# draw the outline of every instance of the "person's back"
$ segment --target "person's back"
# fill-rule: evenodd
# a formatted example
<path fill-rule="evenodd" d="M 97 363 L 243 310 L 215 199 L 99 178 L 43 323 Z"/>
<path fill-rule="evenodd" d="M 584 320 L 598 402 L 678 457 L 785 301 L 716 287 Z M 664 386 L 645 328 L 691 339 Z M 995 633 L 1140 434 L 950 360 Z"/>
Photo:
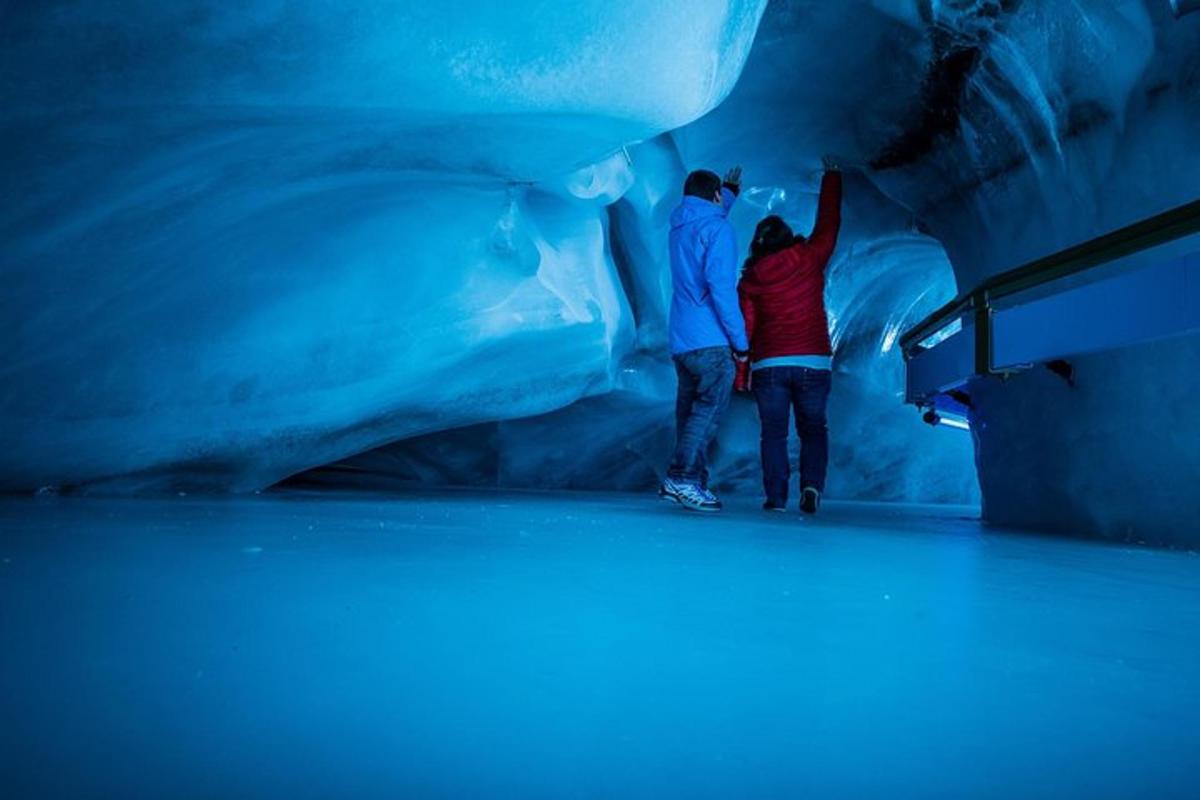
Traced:
<path fill-rule="evenodd" d="M 763 256 L 747 266 L 739 285 L 741 307 L 751 339 L 752 357 L 756 364 L 767 359 L 794 356 L 832 356 L 824 298 L 825 271 L 834 250 L 840 225 L 841 172 L 828 171 L 823 178 L 816 226 L 808 239 L 797 237 L 790 246 Z"/>
<path fill-rule="evenodd" d="M 729 347 L 731 341 L 745 342 L 745 331 L 737 301 L 736 282 L 737 247 L 733 227 L 726 217 L 735 195 L 729 188 L 721 188 L 721 204 L 693 195 L 685 195 L 670 217 L 669 250 L 672 279 L 672 295 L 669 326 L 671 355 L 675 355 L 709 347 Z"/>
<path fill-rule="evenodd" d="M 724 182 L 714 173 L 702 170 L 691 173 L 685 183 L 683 199 L 672 215 L 669 245 L 673 287 L 670 317 L 670 348 L 678 379 L 676 406 L 676 445 L 659 495 L 693 510 L 712 511 L 721 509 L 720 501 L 708 490 L 707 451 L 731 396 L 736 352 L 744 360 L 748 342 L 737 294 L 737 250 L 734 232 L 726 217 L 738 190 L 740 169 L 734 168 Z"/>
<path fill-rule="evenodd" d="M 758 224 L 749 259 L 738 288 L 741 309 L 746 323 L 751 352 L 750 379 L 759 410 L 762 432 L 761 447 L 767 510 L 785 510 L 791 471 L 786 454 L 790 412 L 794 412 L 797 431 L 801 440 L 801 510 L 815 513 L 824 490 L 828 459 L 827 402 L 831 386 L 832 352 L 824 300 L 825 271 L 836 245 L 839 230 L 842 183 L 841 174 L 828 158 L 819 197 L 817 222 L 809 239 L 794 236 L 789 226 L 777 216 L 768 217 Z"/>

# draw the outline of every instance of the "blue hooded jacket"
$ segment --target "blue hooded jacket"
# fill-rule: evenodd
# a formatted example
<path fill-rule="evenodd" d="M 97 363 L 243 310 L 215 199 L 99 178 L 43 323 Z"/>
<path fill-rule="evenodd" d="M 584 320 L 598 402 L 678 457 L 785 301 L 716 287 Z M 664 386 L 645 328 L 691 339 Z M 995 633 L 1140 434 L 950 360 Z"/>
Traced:
<path fill-rule="evenodd" d="M 694 196 L 685 196 L 681 204 L 671 213 L 669 243 L 673 290 L 669 325 L 671 354 L 675 355 L 703 348 L 732 346 L 735 350 L 744 351 L 750 349 L 737 293 L 738 257 L 735 233 L 727 217 L 736 197 L 729 189 L 722 188 L 722 205 Z"/>

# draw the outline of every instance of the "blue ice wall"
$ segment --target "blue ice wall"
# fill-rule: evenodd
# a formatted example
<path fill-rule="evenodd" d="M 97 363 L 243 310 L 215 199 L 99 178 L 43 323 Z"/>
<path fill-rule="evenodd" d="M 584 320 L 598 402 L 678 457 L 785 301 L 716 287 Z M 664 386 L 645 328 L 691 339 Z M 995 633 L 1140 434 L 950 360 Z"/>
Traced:
<path fill-rule="evenodd" d="M 608 246 L 609 204 L 633 182 L 623 145 L 687 123 L 717 104 L 734 85 L 751 42 L 764 2 L 577 3 L 557 10 L 540 3 L 241 3 L 191 2 L 104 2 L 21 4 L 6 9 L 0 50 L 3 205 L 0 209 L 3 351 L 0 357 L 0 489 L 104 483 L 114 488 L 261 488 L 287 475 L 408 436 L 480 422 L 543 413 L 612 387 L 618 361 L 635 343 L 635 324 Z"/>
<path fill-rule="evenodd" d="M 83 486 L 112 490 L 257 489 L 296 472 L 402 440 L 399 451 L 355 462 L 406 475 L 412 449 L 421 480 L 521 485 L 641 488 L 653 482 L 670 444 L 672 372 L 664 353 L 668 283 L 663 244 L 667 219 L 688 168 L 735 160 L 772 144 L 765 136 L 722 153 L 695 153 L 681 128 L 717 106 L 735 89 L 765 2 L 583 3 L 562 14 L 538 4 L 376 2 L 335 9 L 318 4 L 262 2 L 236 7 L 195 0 L 176 4 L 83 2 L 13 8 L 3 32 L 5 195 L 17 199 L 2 210 L 5 350 L 2 362 L 0 488 Z M 903 499 L 971 499 L 974 483 L 958 436 L 955 470 L 928 458 L 906 463 L 907 435 L 894 435 L 900 375 L 893 345 L 898 328 L 954 293 L 940 246 L 912 230 L 910 216 L 858 180 L 855 207 L 830 299 L 845 375 L 835 407 L 834 494 Z M 743 235 L 769 210 L 812 218 L 812 151 L 771 161 L 748 159 L 750 186 L 736 220 Z M 721 439 L 717 461 L 724 486 L 757 485 L 753 410 L 742 402 Z M 915 274 L 937 276 L 928 287 L 892 294 Z"/>
<path fill-rule="evenodd" d="M 830 495 L 847 498 L 969 503 L 979 501 L 970 437 L 962 431 L 931 428 L 903 403 L 904 367 L 897 343 L 898 335 L 957 294 L 955 275 L 943 249 L 912 210 L 880 190 L 864 156 L 868 140 L 896 127 L 910 103 L 919 103 L 920 76 L 929 57 L 928 32 L 916 14 L 917 4 L 772 2 L 765 13 L 755 45 L 738 85 L 722 105 L 696 122 L 671 132 L 686 161 L 695 164 L 741 163 L 754 185 L 732 216 L 742 242 L 750 242 L 756 222 L 768 213 L 781 214 L 801 233 L 812 229 L 823 154 L 836 153 L 847 170 L 842 235 L 828 271 L 826 299 L 835 352 L 833 385 L 829 405 L 831 445 Z M 749 403 L 735 404 L 731 421 L 721 434 L 719 460 L 748 491 L 759 484 L 756 409 Z M 898 22 L 893 14 L 910 5 L 916 23 Z"/>
<path fill-rule="evenodd" d="M 834 151 L 849 166 L 845 232 L 830 274 L 828 304 L 837 347 L 830 493 L 845 497 L 968 501 L 977 496 L 972 443 L 988 519 L 1133 536 L 1173 527 L 1196 507 L 1178 489 L 1198 476 L 1193 377 L 1176 366 L 1195 362 L 1195 342 L 1177 341 L 1081 361 L 1077 396 L 1034 375 L 979 387 L 974 438 L 925 426 L 902 404 L 898 333 L 957 292 L 996 272 L 1195 197 L 1199 15 L 1176 16 L 1158 0 L 922 3 L 905 0 L 590 3 L 559 13 L 543 4 L 369 2 L 348 7 L 266 1 L 234 6 L 196 0 L 181 3 L 95 2 L 20 5 L 8 10 L 0 41 L 2 182 L 0 352 L 0 489 L 59 487 L 256 489 L 308 468 L 360 455 L 354 464 L 425 481 L 638 488 L 654 478 L 669 442 L 672 373 L 663 353 L 667 283 L 661 240 L 687 169 L 745 164 L 748 188 L 733 217 L 743 242 L 760 215 L 780 212 L 802 230 L 811 224 L 819 155 Z M 753 491 L 757 478 L 754 410 L 736 404 L 719 442 L 715 460 L 723 486 Z M 1112 498 L 1124 490 L 1136 497 L 1116 512 Z"/>
<path fill-rule="evenodd" d="M 1200 14 L 1174 16 L 1168 3 L 1148 2 L 1025 2 L 1011 12 L 947 22 L 959 44 L 982 47 L 982 55 L 962 87 L 956 127 L 939 132 L 919 158 L 897 158 L 895 137 L 877 154 L 887 165 L 873 172 L 884 191 L 913 208 L 945 244 L 962 286 L 973 286 L 982 278 L 1200 198 Z M 1200 388 L 1200 341 L 1190 336 L 1076 358 L 1075 387 L 1040 369 L 1005 380 L 982 379 L 970 387 L 977 406 L 973 421 L 985 517 L 991 521 L 1194 547 L 1200 540 L 1200 418 L 1194 401 Z M 1169 248 L 1172 254 L 1200 251 L 1196 237 Z"/>
<path fill-rule="evenodd" d="M 1061 3 L 1043 0 L 1008 3 L 982 1 L 957 3 L 770 4 L 744 76 L 729 100 L 709 115 L 673 133 L 687 157 L 705 161 L 726 153 L 747 162 L 752 174 L 770 173 L 789 199 L 817 165 L 796 155 L 841 152 L 882 195 L 910 213 L 915 227 L 944 244 L 960 289 L 968 289 L 989 276 L 1200 197 L 1200 14 L 1173 14 L 1171 4 L 1148 0 Z M 1191 546 L 1200 540 L 1200 497 L 1192 489 L 1200 478 L 1200 414 L 1195 413 L 1197 340 L 1190 337 L 1077 358 L 1074 388 L 1046 371 L 1033 370 L 1006 381 L 987 379 L 972 385 L 975 457 L 988 521 Z M 904 420 L 888 426 L 894 437 L 875 435 L 863 449 L 882 455 L 911 448 L 910 463 L 948 464 L 949 452 L 933 431 L 902 436 Z M 885 272 L 898 309 L 923 286 L 937 287 L 937 269 L 923 273 Z M 856 207 L 866 193 L 850 191 L 849 211 L 860 219 L 880 221 L 881 213 Z M 841 382 L 876 373 L 849 363 L 839 349 Z M 1170 248 L 1175 254 L 1200 250 L 1194 238 Z M 842 283 L 851 296 L 875 285 Z M 873 246 L 887 247 L 884 235 Z"/>

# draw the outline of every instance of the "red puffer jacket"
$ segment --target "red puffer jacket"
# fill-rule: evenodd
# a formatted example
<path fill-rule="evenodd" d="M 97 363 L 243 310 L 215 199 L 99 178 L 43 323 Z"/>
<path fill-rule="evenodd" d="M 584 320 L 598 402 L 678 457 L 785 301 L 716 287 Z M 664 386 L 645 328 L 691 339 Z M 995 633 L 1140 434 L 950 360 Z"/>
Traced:
<path fill-rule="evenodd" d="M 792 246 L 763 258 L 745 270 L 738 287 L 740 304 L 751 345 L 751 358 L 755 361 L 779 356 L 812 355 L 832 355 L 824 298 L 825 269 L 834 250 L 840 226 L 840 211 L 842 195 L 842 177 L 840 172 L 830 170 L 822 178 L 816 224 L 808 240 L 799 237 Z"/>

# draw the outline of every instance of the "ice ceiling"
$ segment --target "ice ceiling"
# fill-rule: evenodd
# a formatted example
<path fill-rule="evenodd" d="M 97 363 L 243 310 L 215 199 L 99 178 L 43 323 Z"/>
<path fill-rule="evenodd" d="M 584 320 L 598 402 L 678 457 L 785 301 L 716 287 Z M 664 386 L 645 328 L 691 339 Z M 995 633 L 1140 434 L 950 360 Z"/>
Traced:
<path fill-rule="evenodd" d="M 1154 0 L 935 0 L 574 2 L 246 2 L 113 2 L 24 3 L 8 10 L 0 36 L 3 171 L 0 424 L 4 443 L 0 488 L 257 489 L 308 469 L 340 461 L 339 475 L 378 473 L 425 482 L 644 489 L 660 468 L 670 436 L 672 374 L 664 352 L 665 222 L 687 169 L 744 164 L 748 188 L 734 216 L 742 240 L 768 209 L 808 229 L 821 153 L 839 153 L 849 166 L 845 233 L 830 274 L 829 301 L 836 346 L 831 494 L 872 499 L 971 501 L 978 497 L 970 436 L 925 427 L 902 403 L 897 333 L 980 277 L 1192 197 L 1197 160 L 1183 149 L 1146 146 L 1197 128 L 1197 15 L 1176 19 L 1168 3 Z M 723 484 L 752 491 L 757 482 L 755 412 L 737 404 L 722 434 L 717 462 Z M 1145 172 L 1176 172 L 1153 186 Z"/>

